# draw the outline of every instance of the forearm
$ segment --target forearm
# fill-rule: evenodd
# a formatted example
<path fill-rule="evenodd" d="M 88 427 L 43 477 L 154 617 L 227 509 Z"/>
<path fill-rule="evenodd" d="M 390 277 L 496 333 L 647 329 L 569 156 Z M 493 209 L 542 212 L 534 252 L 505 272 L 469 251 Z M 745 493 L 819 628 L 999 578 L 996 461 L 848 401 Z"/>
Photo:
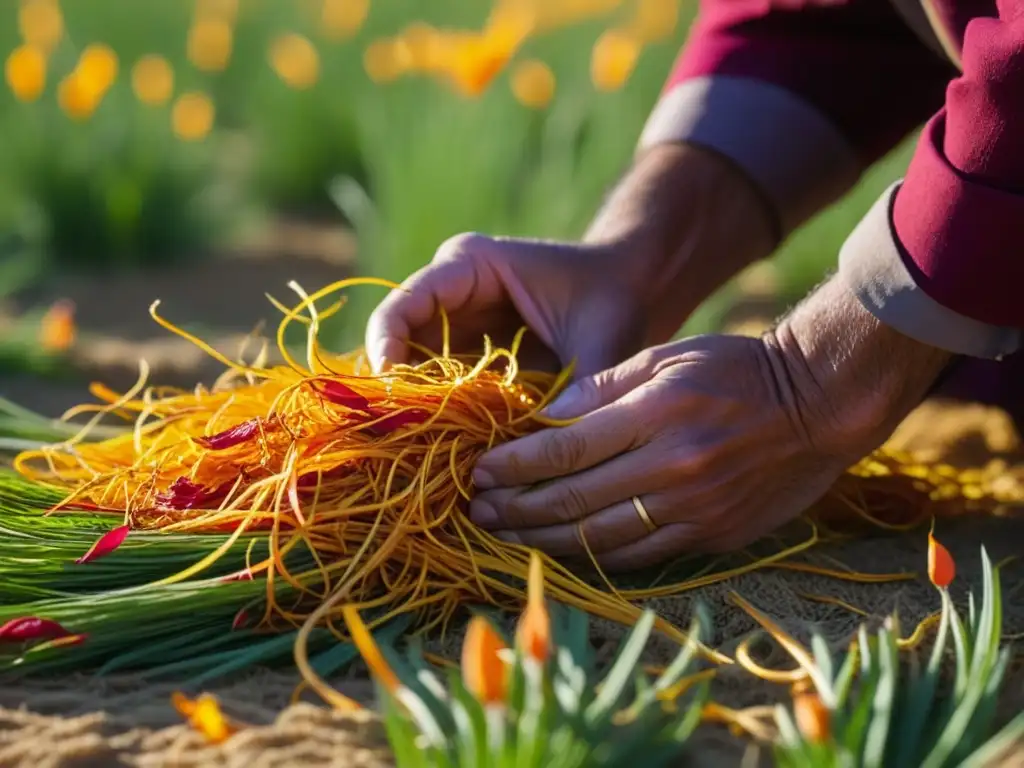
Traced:
<path fill-rule="evenodd" d="M 745 266 L 770 255 L 777 240 L 769 205 L 750 182 L 731 162 L 710 151 L 678 143 L 664 143 L 643 152 L 600 210 L 584 238 L 587 243 L 610 246 L 623 256 L 623 289 L 635 291 L 652 310 L 651 344 L 667 340 L 701 302 Z"/>
<path fill-rule="evenodd" d="M 1010 2 L 1001 5 L 999 18 L 978 17 L 968 24 L 964 38 L 963 75 L 950 84 L 945 105 L 925 126 L 905 179 L 885 193 L 843 246 L 839 272 L 866 308 L 883 322 L 919 341 L 966 356 L 998 359 L 1024 347 L 1024 303 L 1019 292 L 1024 274 L 1018 246 L 1024 239 L 1024 158 L 1019 139 L 1024 126 L 1024 62 L 1020 55 L 1024 41 L 1024 19 L 1017 4 Z"/>
<path fill-rule="evenodd" d="M 801 399 L 786 405 L 802 432 L 823 452 L 857 459 L 873 436 L 891 434 L 907 414 L 922 401 L 954 356 L 949 352 L 915 340 L 878 321 L 862 304 L 842 279 L 834 276 L 814 291 L 764 336 L 773 377 L 790 384 L 779 389 Z"/>

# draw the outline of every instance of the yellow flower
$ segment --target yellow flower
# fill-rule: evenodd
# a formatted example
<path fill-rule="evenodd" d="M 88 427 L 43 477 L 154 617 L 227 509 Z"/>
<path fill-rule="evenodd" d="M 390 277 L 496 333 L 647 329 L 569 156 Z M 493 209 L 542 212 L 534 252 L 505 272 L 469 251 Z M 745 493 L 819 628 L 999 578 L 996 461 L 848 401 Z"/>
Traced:
<path fill-rule="evenodd" d="M 630 32 L 637 39 L 648 43 L 662 40 L 672 35 L 678 22 L 679 10 L 679 0 L 637 0 L 635 14 L 629 25 Z"/>
<path fill-rule="evenodd" d="M 556 2 L 549 0 L 532 0 L 536 15 L 536 29 L 538 33 L 550 31 L 583 21 L 608 15 L 622 4 L 622 0 L 563 0 Z"/>
<path fill-rule="evenodd" d="M 172 124 L 174 132 L 180 139 L 187 141 L 198 141 L 206 137 L 212 129 L 215 115 L 214 105 L 208 96 L 199 92 L 191 92 L 180 95 L 172 109 Z"/>
<path fill-rule="evenodd" d="M 531 3 L 520 0 L 505 0 L 495 5 L 484 29 L 483 36 L 493 51 L 504 53 L 509 57 L 521 46 L 537 26 L 537 8 Z"/>
<path fill-rule="evenodd" d="M 61 109 L 71 118 L 80 121 L 88 119 L 94 112 L 102 99 L 102 92 L 94 88 L 92 84 L 82 77 L 80 72 L 76 70 L 67 76 L 58 86 L 58 103 Z"/>
<path fill-rule="evenodd" d="M 598 40 L 593 50 L 591 64 L 592 81 L 599 90 L 612 91 L 622 87 L 631 75 L 639 58 L 640 46 L 635 38 L 620 30 L 611 29 L 604 33 Z"/>
<path fill-rule="evenodd" d="M 289 86 L 296 89 L 308 89 L 318 81 L 320 67 L 319 56 L 316 49 L 308 39 L 295 33 L 290 33 L 278 37 L 272 44 L 270 50 L 270 61 L 273 68 L 280 78 Z"/>
<path fill-rule="evenodd" d="M 516 640 L 519 648 L 527 657 L 541 664 L 545 663 L 551 654 L 552 646 L 550 615 L 545 604 L 544 592 L 543 566 L 539 553 L 532 551 L 528 579 L 528 592 L 527 605 L 518 623 Z"/>
<path fill-rule="evenodd" d="M 348 604 L 341 610 L 354 644 L 376 680 L 392 695 L 396 694 L 402 686 L 398 677 L 384 658 L 372 635 L 354 606 Z"/>
<path fill-rule="evenodd" d="M 436 29 L 428 24 L 421 22 L 414 22 L 406 27 L 395 42 L 396 49 L 395 56 L 411 70 L 419 72 L 436 72 L 442 68 L 446 57 L 447 49 L 443 35 Z"/>
<path fill-rule="evenodd" d="M 47 311 L 41 321 L 39 333 L 39 342 L 43 349 L 48 351 L 61 352 L 65 351 L 73 345 L 76 337 L 76 327 L 74 318 L 75 308 L 74 303 L 68 300 L 62 300 L 53 304 Z"/>
<path fill-rule="evenodd" d="M 408 70 L 410 64 L 408 51 L 404 49 L 398 41 L 387 39 L 383 39 L 372 42 L 366 49 L 363 58 L 363 64 L 368 76 L 372 81 L 377 83 L 393 81 Z"/>
<path fill-rule="evenodd" d="M 116 80 L 118 69 L 118 59 L 116 54 L 110 47 L 103 44 L 91 44 L 84 49 L 80 57 L 77 67 L 77 74 L 89 88 L 93 90 L 100 96 L 106 93 Z"/>
<path fill-rule="evenodd" d="M 203 19 L 218 19 L 230 23 L 234 22 L 238 13 L 239 0 L 197 0 L 196 7 L 196 17 Z"/>
<path fill-rule="evenodd" d="M 32 45 L 23 45 L 13 51 L 6 60 L 5 69 L 5 79 L 14 97 L 23 102 L 31 102 L 37 100 L 43 92 L 46 83 L 47 65 L 45 54 L 38 48 Z"/>
<path fill-rule="evenodd" d="M 158 55 L 148 55 L 139 59 L 134 66 L 132 72 L 132 83 L 133 89 L 138 99 L 145 104 L 152 106 L 158 106 L 166 103 L 172 95 L 174 86 L 174 73 L 169 63 L 162 57 Z"/>
<path fill-rule="evenodd" d="M 321 22 L 328 36 L 334 39 L 343 39 L 351 37 L 360 29 L 368 15 L 369 9 L 369 0 L 323 0 L 321 15 Z"/>
<path fill-rule="evenodd" d="M 188 720 L 190 726 L 203 735 L 207 741 L 213 744 L 219 744 L 226 740 L 237 731 L 227 720 L 220 709 L 217 699 L 208 693 L 201 694 L 196 700 L 192 700 L 180 693 L 176 692 L 172 696 L 172 704 L 179 713 Z"/>
<path fill-rule="evenodd" d="M 62 14 L 56 0 L 23 0 L 18 13 L 18 25 L 21 36 L 25 43 L 35 46 L 48 53 L 53 50 L 62 38 L 64 31 L 64 23 Z"/>
<path fill-rule="evenodd" d="M 498 74 L 504 69 L 512 53 L 486 39 L 467 39 L 457 46 L 451 65 L 450 74 L 457 88 L 465 95 L 475 97 L 483 93 Z"/>
<path fill-rule="evenodd" d="M 198 19 L 189 32 L 187 46 L 187 55 L 190 62 L 200 70 L 211 72 L 223 70 L 229 62 L 233 44 L 233 31 L 229 22 L 217 17 L 209 17 Z"/>
<path fill-rule="evenodd" d="M 514 95 L 519 102 L 528 107 L 538 109 L 546 107 L 551 101 L 555 92 L 556 84 L 554 75 L 549 67 L 544 63 L 538 60 L 529 60 L 518 64 L 512 73 L 511 80 L 511 87 Z"/>
<path fill-rule="evenodd" d="M 462 674 L 466 689 L 485 705 L 503 704 L 506 698 L 508 685 L 508 666 L 502 658 L 502 652 L 506 650 L 506 645 L 487 619 L 481 616 L 474 616 L 469 623 L 463 645 L 462 654 Z"/>

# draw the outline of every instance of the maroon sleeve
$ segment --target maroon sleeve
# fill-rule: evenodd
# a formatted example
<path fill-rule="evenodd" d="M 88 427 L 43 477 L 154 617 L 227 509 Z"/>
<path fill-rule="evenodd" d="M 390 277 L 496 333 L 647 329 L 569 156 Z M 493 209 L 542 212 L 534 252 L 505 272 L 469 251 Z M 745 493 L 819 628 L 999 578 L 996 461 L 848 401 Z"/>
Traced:
<path fill-rule="evenodd" d="M 943 90 L 956 69 L 918 38 L 886 0 L 703 0 L 699 16 L 641 136 L 640 149 L 665 141 L 683 141 L 718 152 L 743 170 L 773 206 L 781 238 L 849 191 L 862 172 L 942 106 Z"/>
<path fill-rule="evenodd" d="M 825 115 L 842 132 L 864 164 L 873 163 L 924 121 L 941 105 L 943 91 L 955 69 L 925 45 L 893 7 L 891 0 L 702 0 L 699 16 L 665 88 L 702 76 L 732 76 L 768 82 L 794 93 Z"/>
<path fill-rule="evenodd" d="M 974 18 L 966 27 L 963 50 L 963 74 L 949 85 L 944 108 L 930 120 L 892 207 L 892 225 L 905 265 L 920 289 L 936 302 L 961 315 L 994 326 L 1024 328 L 1024 0 L 1000 0 L 997 18 Z"/>

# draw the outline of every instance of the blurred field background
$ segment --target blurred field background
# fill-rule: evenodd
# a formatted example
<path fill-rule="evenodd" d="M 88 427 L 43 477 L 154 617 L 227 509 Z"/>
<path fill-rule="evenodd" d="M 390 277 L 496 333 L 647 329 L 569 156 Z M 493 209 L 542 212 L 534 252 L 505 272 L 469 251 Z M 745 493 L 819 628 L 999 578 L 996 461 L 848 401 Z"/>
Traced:
<path fill-rule="evenodd" d="M 537 23 L 527 31 L 512 0 L 33 0 L 9 0 L 0 7 L 0 52 L 5 60 L 5 86 L 0 92 L 0 370 L 65 377 L 89 352 L 137 359 L 137 347 L 122 348 L 125 340 L 163 336 L 144 312 L 154 298 L 165 298 L 165 310 L 192 330 L 246 332 L 257 318 L 241 307 L 255 304 L 272 321 L 266 290 L 288 301 L 287 279 L 314 290 L 330 279 L 354 273 L 400 279 L 429 260 L 440 241 L 463 230 L 557 238 L 577 238 L 610 187 L 628 166 L 637 137 L 688 31 L 696 3 L 677 0 L 533 0 Z M 906 146 L 871 171 L 849 197 L 791 238 L 756 281 L 730 285 L 701 309 L 684 331 L 716 330 L 753 293 L 776 312 L 801 295 L 833 265 L 841 241 L 883 187 L 906 167 Z M 381 293 L 359 293 L 326 330 L 329 343 L 346 347 L 358 344 L 367 313 Z M 0 377 L 0 394 L 11 396 L 11 386 Z M 106 335 L 106 347 L 85 344 Z"/>

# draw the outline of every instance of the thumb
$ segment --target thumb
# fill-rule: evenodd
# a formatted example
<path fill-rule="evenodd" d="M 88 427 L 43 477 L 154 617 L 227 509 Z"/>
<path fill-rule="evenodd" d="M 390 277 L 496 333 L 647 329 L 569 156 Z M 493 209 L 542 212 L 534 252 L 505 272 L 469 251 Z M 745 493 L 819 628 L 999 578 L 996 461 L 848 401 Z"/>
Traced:
<path fill-rule="evenodd" d="M 621 363 L 576 379 L 556 400 L 544 410 L 543 416 L 554 419 L 573 419 L 594 411 L 619 399 L 651 378 L 658 360 L 651 350 L 646 350 Z"/>

